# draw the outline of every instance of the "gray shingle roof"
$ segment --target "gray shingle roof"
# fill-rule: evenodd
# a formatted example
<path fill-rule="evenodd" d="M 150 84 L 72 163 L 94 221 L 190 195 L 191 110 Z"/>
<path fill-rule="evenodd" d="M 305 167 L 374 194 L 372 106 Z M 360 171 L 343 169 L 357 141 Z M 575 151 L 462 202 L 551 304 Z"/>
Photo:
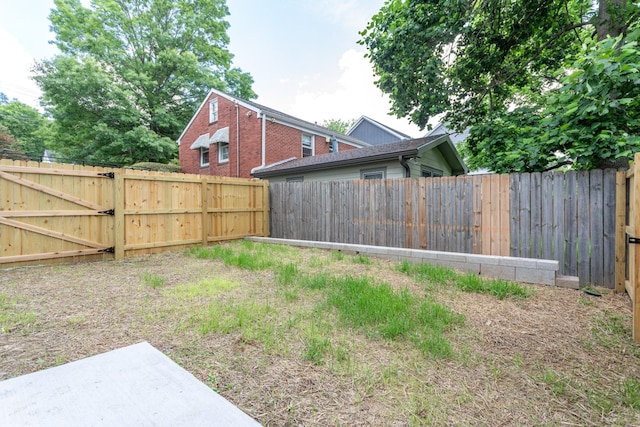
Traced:
<path fill-rule="evenodd" d="M 398 159 L 399 156 L 414 156 L 418 154 L 419 147 L 442 138 L 442 135 L 439 135 L 407 140 L 386 144 L 372 146 L 323 155 L 302 158 L 284 162 L 256 170 L 251 175 L 260 178 L 264 178 L 285 173 L 292 173 L 323 169 L 327 169 L 350 165 L 364 164 L 379 161 Z"/>

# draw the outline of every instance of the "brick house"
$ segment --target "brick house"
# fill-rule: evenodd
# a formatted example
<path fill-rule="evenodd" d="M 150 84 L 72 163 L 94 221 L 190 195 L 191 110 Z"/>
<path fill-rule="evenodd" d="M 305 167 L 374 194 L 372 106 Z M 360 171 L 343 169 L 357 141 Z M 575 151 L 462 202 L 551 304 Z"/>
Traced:
<path fill-rule="evenodd" d="M 368 144 L 353 137 L 337 133 L 331 130 L 250 101 L 234 97 L 223 92 L 212 89 L 200 106 L 178 139 L 180 165 L 183 172 L 187 173 L 250 178 L 252 170 L 293 158 L 300 158 L 350 150 L 367 146 Z"/>

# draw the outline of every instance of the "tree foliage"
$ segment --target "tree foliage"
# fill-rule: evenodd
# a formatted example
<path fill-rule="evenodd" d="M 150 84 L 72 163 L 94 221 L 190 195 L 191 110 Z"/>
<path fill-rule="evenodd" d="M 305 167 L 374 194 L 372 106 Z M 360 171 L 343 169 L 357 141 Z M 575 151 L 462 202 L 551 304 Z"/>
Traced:
<path fill-rule="evenodd" d="M 0 124 L 0 159 L 21 160 L 26 161 L 30 158 L 20 149 L 18 144 L 8 131 L 6 127 Z"/>
<path fill-rule="evenodd" d="M 166 163 L 178 154 L 175 141 L 209 89 L 216 88 L 246 99 L 254 98 L 251 75 L 231 66 L 232 55 L 228 50 L 227 21 L 228 10 L 224 0 L 92 0 L 90 8 L 83 7 L 79 0 L 55 0 L 56 7 L 50 14 L 52 29 L 56 36 L 54 42 L 62 54 L 36 65 L 36 80 L 42 89 L 44 105 L 57 122 L 59 134 L 56 150 L 68 157 L 88 162 L 105 162 L 124 165 L 145 161 Z"/>
<path fill-rule="evenodd" d="M 342 119 L 328 119 L 323 122 L 322 125 L 324 127 L 332 130 L 339 133 L 344 134 L 353 126 L 356 121 L 355 119 L 344 120 Z"/>
<path fill-rule="evenodd" d="M 609 35 L 619 36 L 617 48 L 621 46 L 628 31 L 638 20 L 638 3 L 622 0 L 604 0 L 596 4 L 590 0 L 493 1 L 441 0 L 389 0 L 362 33 L 361 43 L 367 46 L 378 79 L 377 84 L 392 99 L 392 112 L 399 116 L 407 116 L 423 128 L 431 117 L 444 113 L 444 120 L 460 131 L 471 125 L 473 137 L 467 143 L 470 164 L 495 170 L 543 170 L 582 158 L 574 164 L 579 168 L 592 167 L 605 159 L 628 154 L 631 148 L 600 150 L 597 145 L 604 139 L 575 138 L 580 126 L 591 126 L 600 119 L 595 115 L 570 122 L 562 112 L 570 110 L 579 90 L 570 84 L 578 77 L 572 74 L 572 67 L 581 67 L 589 61 L 589 55 L 607 47 L 595 44 Z M 564 140 L 547 129 L 561 122 L 565 125 L 563 133 L 573 127 Z M 568 84 L 562 95 L 549 96 L 549 89 Z M 602 73 L 590 77 L 590 88 L 597 85 L 593 79 L 604 80 L 610 77 Z M 571 146 L 588 144 L 590 149 L 565 151 Z M 622 140 L 612 137 L 612 144 L 620 144 Z M 560 158 L 555 155 L 562 150 Z"/>
<path fill-rule="evenodd" d="M 16 100 L 0 104 L 0 124 L 5 128 L 5 134 L 11 135 L 14 140 L 12 143 L 23 152 L 27 154 L 31 160 L 41 161 L 45 149 L 53 140 L 53 123 L 37 110 Z"/>

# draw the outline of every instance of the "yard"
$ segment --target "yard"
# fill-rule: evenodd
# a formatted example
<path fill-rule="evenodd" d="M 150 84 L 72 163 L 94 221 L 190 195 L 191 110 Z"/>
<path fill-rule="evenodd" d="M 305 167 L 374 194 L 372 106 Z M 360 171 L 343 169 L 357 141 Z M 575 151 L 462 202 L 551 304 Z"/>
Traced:
<path fill-rule="evenodd" d="M 238 241 L 221 245 L 105 262 L 0 270 L 0 381 L 146 340 L 264 425 L 640 425 L 640 348 L 631 342 L 631 308 L 628 296 L 604 292 L 601 297 L 567 289 L 482 280 L 441 268 L 400 263 L 341 253 Z"/>

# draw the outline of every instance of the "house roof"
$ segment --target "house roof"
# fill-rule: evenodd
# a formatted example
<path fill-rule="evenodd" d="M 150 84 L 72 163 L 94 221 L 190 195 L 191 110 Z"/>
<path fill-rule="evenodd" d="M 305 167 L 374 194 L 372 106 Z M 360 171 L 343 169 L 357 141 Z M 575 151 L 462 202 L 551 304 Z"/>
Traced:
<path fill-rule="evenodd" d="M 206 105 L 209 98 L 213 94 L 238 104 L 248 109 L 253 111 L 258 115 L 263 115 L 270 120 L 284 124 L 317 135 L 327 137 L 335 136 L 338 141 L 352 146 L 361 147 L 369 146 L 370 144 L 350 136 L 339 133 L 327 128 L 295 117 L 255 102 L 235 97 L 215 89 L 211 89 L 181 134 L 177 141 L 179 145 L 183 137 L 195 119 Z"/>
<path fill-rule="evenodd" d="M 396 160 L 401 156 L 406 157 L 417 156 L 420 149 L 440 147 L 443 155 L 452 167 L 453 173 L 466 173 L 467 169 L 448 136 L 445 134 L 384 144 L 317 156 L 305 157 L 301 159 L 293 158 L 289 161 L 280 162 L 252 171 L 253 177 L 264 178 L 272 176 L 335 168 L 352 165 L 358 165 L 381 161 Z"/>
<path fill-rule="evenodd" d="M 363 115 L 356 121 L 346 133 L 347 135 L 351 135 L 354 130 L 361 124 L 364 122 L 368 122 L 374 126 L 388 133 L 389 134 L 398 138 L 398 140 L 404 140 L 411 139 L 410 136 L 387 126 L 367 116 Z"/>
<path fill-rule="evenodd" d="M 431 130 L 424 136 L 441 135 L 446 134 L 450 136 L 453 142 L 456 146 L 463 141 L 468 137 L 470 132 L 470 128 L 468 127 L 461 133 L 453 131 L 449 128 L 447 124 L 440 122 Z"/>

